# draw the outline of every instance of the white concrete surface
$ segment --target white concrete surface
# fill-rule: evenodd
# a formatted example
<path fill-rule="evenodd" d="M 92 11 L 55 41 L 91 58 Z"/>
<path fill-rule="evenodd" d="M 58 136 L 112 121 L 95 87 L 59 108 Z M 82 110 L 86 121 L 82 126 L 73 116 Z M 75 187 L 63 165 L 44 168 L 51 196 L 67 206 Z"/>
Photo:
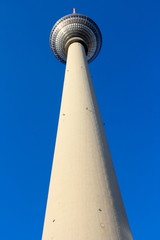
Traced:
<path fill-rule="evenodd" d="M 68 53 L 63 92 L 59 121 L 54 157 L 52 172 L 50 182 L 49 192 L 42 240 L 131 240 L 132 238 L 114 170 L 106 140 L 97 105 L 83 46 L 79 43 L 72 43 L 69 48 Z"/>

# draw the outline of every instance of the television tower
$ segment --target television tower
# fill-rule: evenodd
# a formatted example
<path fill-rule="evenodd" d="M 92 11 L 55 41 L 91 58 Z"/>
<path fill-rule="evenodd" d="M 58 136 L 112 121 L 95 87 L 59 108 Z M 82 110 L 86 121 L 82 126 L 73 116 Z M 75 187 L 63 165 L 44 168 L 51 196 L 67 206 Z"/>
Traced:
<path fill-rule="evenodd" d="M 81 14 L 77 14 L 75 9 L 72 14 L 66 15 L 56 22 L 50 34 L 50 45 L 54 54 L 61 62 L 66 63 L 65 75 L 61 105 L 52 171 L 51 176 L 44 225 L 42 240 L 132 240 L 132 238 L 128 222 L 111 158 L 98 108 L 94 91 L 88 67 L 88 63 L 94 60 L 101 49 L 102 39 L 100 31 L 96 23 L 88 17 Z"/>

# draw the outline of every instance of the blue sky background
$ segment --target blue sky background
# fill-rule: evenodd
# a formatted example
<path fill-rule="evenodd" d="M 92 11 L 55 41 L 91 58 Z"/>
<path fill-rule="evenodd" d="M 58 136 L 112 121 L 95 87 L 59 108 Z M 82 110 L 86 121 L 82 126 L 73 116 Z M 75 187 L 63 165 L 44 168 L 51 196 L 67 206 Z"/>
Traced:
<path fill-rule="evenodd" d="M 49 47 L 49 37 L 50 31 L 55 22 L 61 17 L 72 12 L 73 7 L 77 7 L 77 12 L 85 14 L 94 20 L 100 27 L 103 37 L 103 46 L 101 52 L 95 61 L 90 64 L 91 73 L 102 117 L 105 127 L 120 186 L 132 231 L 135 240 L 144 240 L 159 239 L 160 191 L 160 129 L 159 125 L 160 119 L 160 16 L 160 1 L 134 0 L 136 1 L 118 0 L 108 1 L 100 0 L 95 2 L 90 0 L 86 1 L 82 0 L 54 1 L 30 0 L 26 1 L 18 0 L 0 0 L 0 7 L 0 239 L 7 240 L 11 239 L 20 240 L 40 240 L 42 232 L 51 166 L 56 133 L 64 73 L 65 66 L 56 60 Z"/>

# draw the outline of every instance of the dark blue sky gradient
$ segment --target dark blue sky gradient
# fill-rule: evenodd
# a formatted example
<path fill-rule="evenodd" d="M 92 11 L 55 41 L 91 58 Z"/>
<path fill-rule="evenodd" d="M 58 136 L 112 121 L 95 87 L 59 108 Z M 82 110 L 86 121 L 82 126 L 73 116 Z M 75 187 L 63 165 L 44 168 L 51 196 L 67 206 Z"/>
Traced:
<path fill-rule="evenodd" d="M 159 1 L 149 1 L 137 0 L 133 1 L 121 0 L 106 1 L 100 0 L 96 2 L 83 0 L 79 1 L 30 0 L 26 1 L 17 0 L 13 1 L 1 0 L 0 7 L 0 142 L 0 239 L 7 240 L 11 239 L 20 240 L 40 240 L 42 231 L 48 188 L 58 118 L 65 66 L 56 60 L 49 47 L 49 37 L 50 31 L 55 22 L 61 17 L 72 12 L 72 7 L 77 7 L 77 12 L 89 15 L 99 26 L 103 36 L 103 47 L 98 57 L 90 66 L 93 81 L 112 156 L 132 231 L 135 240 L 144 240 L 159 239 L 160 192 L 159 188 L 160 178 L 159 174 L 160 164 L 160 96 L 160 5 Z"/>

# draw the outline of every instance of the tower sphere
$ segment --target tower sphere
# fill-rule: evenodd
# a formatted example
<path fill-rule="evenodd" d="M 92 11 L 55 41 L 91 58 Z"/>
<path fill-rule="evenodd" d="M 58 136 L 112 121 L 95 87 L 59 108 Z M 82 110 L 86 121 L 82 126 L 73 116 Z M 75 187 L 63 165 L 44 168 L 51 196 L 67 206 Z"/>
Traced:
<path fill-rule="evenodd" d="M 58 60 L 64 63 L 66 62 L 67 55 L 67 51 L 70 44 L 74 42 L 79 42 L 84 46 L 86 53 L 87 61 L 90 62 L 94 60 L 98 54 L 101 48 L 102 42 L 102 37 L 99 28 L 95 22 L 88 17 L 84 15 L 75 13 L 73 13 L 63 17 L 56 22 L 51 31 L 50 38 L 50 46 L 52 50 L 54 55 L 56 56 Z"/>

